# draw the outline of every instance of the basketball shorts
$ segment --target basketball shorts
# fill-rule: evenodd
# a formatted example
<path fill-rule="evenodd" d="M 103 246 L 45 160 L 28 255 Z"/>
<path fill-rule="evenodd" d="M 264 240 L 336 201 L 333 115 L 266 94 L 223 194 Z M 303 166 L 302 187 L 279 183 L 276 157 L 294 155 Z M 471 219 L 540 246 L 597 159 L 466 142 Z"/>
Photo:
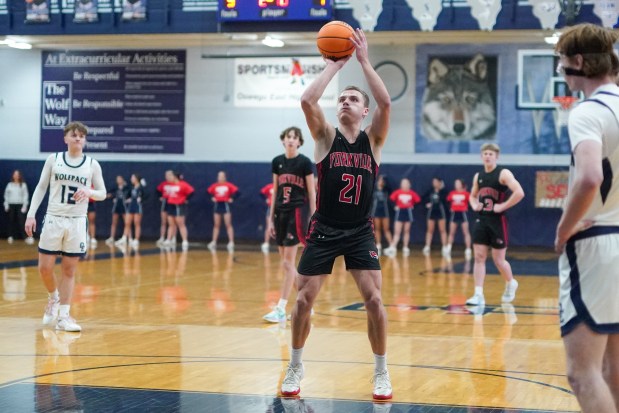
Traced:
<path fill-rule="evenodd" d="M 428 210 L 427 217 L 428 220 L 439 220 L 446 219 L 445 212 L 442 208 L 432 208 Z"/>
<path fill-rule="evenodd" d="M 39 253 L 50 255 L 60 255 L 72 257 L 81 257 L 87 252 L 86 248 L 88 221 L 87 217 L 71 217 L 46 215 L 43 220 L 41 233 L 38 247 Z"/>
<path fill-rule="evenodd" d="M 96 212 L 96 202 L 88 202 L 88 210 L 87 208 L 88 213 L 92 212 Z"/>
<path fill-rule="evenodd" d="M 113 214 L 119 214 L 123 215 L 127 212 L 125 203 L 117 200 L 114 200 L 112 211 Z"/>
<path fill-rule="evenodd" d="M 295 246 L 305 240 L 304 235 L 304 228 L 301 208 L 296 208 L 289 210 L 276 210 L 274 213 L 274 225 L 276 236 L 276 244 L 279 246 Z"/>
<path fill-rule="evenodd" d="M 411 208 L 399 209 L 396 208 L 394 220 L 397 222 L 410 222 L 410 223 L 414 222 L 413 213 L 413 209 Z"/>
<path fill-rule="evenodd" d="M 386 207 L 385 203 L 378 203 L 376 206 L 375 210 L 372 215 L 376 218 L 389 218 L 389 212 L 387 208 Z"/>
<path fill-rule="evenodd" d="M 467 212 L 465 211 L 451 211 L 450 218 L 450 222 L 455 223 L 468 223 L 468 219 Z"/>
<path fill-rule="evenodd" d="M 214 213 L 219 214 L 223 214 L 230 213 L 230 209 L 229 204 L 228 202 L 215 202 L 214 205 Z"/>
<path fill-rule="evenodd" d="M 619 334 L 619 227 L 605 226 L 595 226 L 573 236 L 568 242 L 564 251 L 559 260 L 559 275 L 560 279 L 559 306 L 561 332 L 562 336 L 569 334 L 579 323 L 583 322 L 592 330 L 600 334 Z"/>
<path fill-rule="evenodd" d="M 502 249 L 508 247 L 508 237 L 507 218 L 504 216 L 498 216 L 494 217 L 478 217 L 475 221 L 475 226 L 473 231 L 472 238 L 474 244 L 486 245 L 496 249 Z"/>
<path fill-rule="evenodd" d="M 185 204 L 178 205 L 167 203 L 166 202 L 165 212 L 170 216 L 176 217 L 185 216 L 187 211 L 187 205 Z"/>
<path fill-rule="evenodd" d="M 142 214 L 142 207 L 141 203 L 137 202 L 131 202 L 128 209 L 128 213 L 131 214 Z"/>
<path fill-rule="evenodd" d="M 165 198 L 162 198 L 161 201 L 161 205 L 160 212 L 163 213 L 167 213 L 166 210 L 166 208 L 167 202 Z"/>
<path fill-rule="evenodd" d="M 343 254 L 347 270 L 380 270 L 380 264 L 374 236 L 373 225 L 371 220 L 351 229 L 345 229 L 335 228 L 320 222 L 314 216 L 311 221 L 306 239 L 306 244 L 298 266 L 298 274 L 307 276 L 316 275 L 331 274 L 335 259 Z"/>

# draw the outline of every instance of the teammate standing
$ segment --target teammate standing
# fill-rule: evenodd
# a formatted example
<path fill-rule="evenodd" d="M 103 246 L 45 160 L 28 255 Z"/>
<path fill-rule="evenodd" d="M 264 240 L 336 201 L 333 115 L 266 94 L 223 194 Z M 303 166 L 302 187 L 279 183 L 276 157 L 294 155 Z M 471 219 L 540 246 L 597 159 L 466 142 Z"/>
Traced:
<path fill-rule="evenodd" d="M 207 190 L 214 204 L 214 211 L 213 215 L 214 223 L 211 242 L 207 245 L 210 251 L 215 251 L 217 240 L 219 235 L 222 218 L 226 227 L 228 238 L 227 248 L 229 252 L 234 252 L 234 229 L 232 223 L 232 217 L 229 204 L 233 202 L 235 196 L 238 192 L 238 187 L 227 181 L 226 173 L 223 171 L 218 171 L 217 182 L 213 183 Z"/>
<path fill-rule="evenodd" d="M 42 171 L 40 179 L 32 198 L 25 225 L 26 234 L 31 237 L 36 229 L 36 213 L 49 187 L 50 191 L 47 209 L 39 242 L 39 271 L 44 284 L 48 291 L 48 301 L 43 318 L 43 324 L 48 324 L 57 319 L 56 330 L 79 332 L 81 328 L 70 315 L 70 306 L 78 261 L 87 252 L 87 211 L 89 198 L 99 201 L 105 199 L 106 193 L 100 165 L 97 161 L 83 154 L 87 132 L 86 126 L 78 122 L 70 122 L 64 129 L 64 140 L 68 147 L 68 151 L 53 154 L 48 157 Z M 53 273 L 57 255 L 62 255 L 61 269 L 63 273 L 58 281 Z"/>
<path fill-rule="evenodd" d="M 397 250 L 397 246 L 402 235 L 402 251 L 404 256 L 409 256 L 410 252 L 409 243 L 411 226 L 414 220 L 413 215 L 414 205 L 422 201 L 417 193 L 411 189 L 411 181 L 405 177 L 401 181 L 399 189 L 391 193 L 390 200 L 395 203 L 394 230 L 394 235 L 389 247 L 385 251 L 385 255 L 391 257 L 395 257 Z"/>
<path fill-rule="evenodd" d="M 386 179 L 384 175 L 379 175 L 376 182 L 376 186 L 373 197 L 373 201 L 371 215 L 373 218 L 375 237 L 377 244 L 378 253 L 381 254 L 382 246 L 382 237 L 383 233 L 388 244 L 391 244 L 392 240 L 392 234 L 390 228 L 389 195 L 386 182 Z"/>
<path fill-rule="evenodd" d="M 172 172 L 172 179 L 166 189 L 168 193 L 166 200 L 166 210 L 168 222 L 168 233 L 167 238 L 162 245 L 168 247 L 172 247 L 176 245 L 175 238 L 177 227 L 182 239 L 182 250 L 187 250 L 189 245 L 188 242 L 188 233 L 186 225 L 187 204 L 189 199 L 194 194 L 194 188 L 182 179 L 181 175 L 177 172 Z"/>
<path fill-rule="evenodd" d="M 386 339 L 387 321 L 381 295 L 382 279 L 370 213 L 375 182 L 382 149 L 387 137 L 391 104 L 389 95 L 383 82 L 370 63 L 366 38 L 362 30 L 357 29 L 350 38 L 356 48 L 355 54 L 377 106 L 370 125 L 362 130 L 362 122 L 369 112 L 369 96 L 355 86 L 346 87 L 338 97 L 337 108 L 338 128 L 328 122 L 318 102 L 329 83 L 349 60 L 351 56 L 335 61 L 325 59 L 326 66 L 319 76 L 307 87 L 300 100 L 309 129 L 315 141 L 315 157 L 318 175 L 317 207 L 309 228 L 306 245 L 298 266 L 297 299 L 292 312 L 292 345 L 291 358 L 281 388 L 282 395 L 297 395 L 300 391 L 300 382 L 304 375 L 302 360 L 303 347 L 310 331 L 310 315 L 314 302 L 327 275 L 331 273 L 335 258 L 342 255 L 362 295 L 368 319 L 368 334 L 375 359 L 374 388 L 373 394 L 375 399 L 388 399 L 392 397 L 392 388 L 386 364 Z"/>
<path fill-rule="evenodd" d="M 448 256 L 447 245 L 446 218 L 446 194 L 444 188 L 444 183 L 442 179 L 435 177 L 432 180 L 432 188 L 423 196 L 428 210 L 426 219 L 427 223 L 427 228 L 425 241 L 425 245 L 422 251 L 424 255 L 429 255 L 430 253 L 435 227 L 438 226 L 441 242 L 443 256 Z"/>
<path fill-rule="evenodd" d="M 166 240 L 167 232 L 168 214 L 166 209 L 167 203 L 167 199 L 171 192 L 171 188 L 175 186 L 174 182 L 175 178 L 174 171 L 168 169 L 165 173 L 165 180 L 158 185 L 156 189 L 160 196 L 161 205 L 160 212 L 160 217 L 161 221 L 160 226 L 160 237 L 156 243 L 159 246 L 163 246 Z M 176 243 L 176 233 L 173 236 L 173 242 Z"/>
<path fill-rule="evenodd" d="M 131 175 L 130 181 L 132 186 L 130 192 L 129 198 L 127 200 L 127 212 L 125 216 L 125 227 L 123 237 L 119 240 L 115 242 L 117 246 L 124 247 L 128 244 L 136 250 L 139 246 L 139 242 L 141 234 L 142 203 L 144 193 L 142 183 L 142 179 L 139 175 L 135 173 Z M 134 229 L 132 238 L 132 224 Z"/>
<path fill-rule="evenodd" d="M 470 196 L 462 179 L 456 179 L 454 182 L 454 189 L 447 196 L 447 200 L 450 204 L 450 216 L 449 239 L 446 249 L 446 255 L 450 256 L 456 232 L 459 223 L 461 226 L 465 244 L 465 259 L 470 260 L 472 255 L 471 246 L 471 238 L 467 213 L 469 205 L 468 201 Z"/>
<path fill-rule="evenodd" d="M 123 228 L 125 224 L 125 216 L 127 209 L 126 201 L 130 194 L 130 189 L 126 181 L 123 176 L 119 175 L 116 178 L 116 186 L 107 194 L 107 198 L 113 198 L 112 215 L 112 219 L 110 233 L 110 237 L 105 241 L 107 245 L 113 245 L 115 241 L 115 236 L 119 218 L 123 217 Z"/>
<path fill-rule="evenodd" d="M 510 265 L 505 258 L 508 243 L 507 222 L 504 212 L 522 200 L 524 196 L 524 191 L 519 183 L 508 169 L 498 166 L 497 162 L 500 150 L 499 146 L 493 143 L 488 143 L 481 146 L 481 156 L 484 166 L 484 170 L 476 174 L 473 180 L 469 201 L 473 210 L 480 213 L 475 222 L 473 234 L 475 292 L 465 303 L 469 305 L 485 306 L 483 288 L 486 272 L 486 263 L 488 248 L 492 248 L 492 257 L 496 266 L 506 283 L 502 301 L 508 303 L 513 301 L 519 283 L 514 279 Z M 507 197 L 507 190 L 511 190 L 511 195 Z"/>
<path fill-rule="evenodd" d="M 269 254 L 269 242 L 271 237 L 269 227 L 273 197 L 274 190 L 274 186 L 272 182 L 262 187 L 260 191 L 261 195 L 265 198 L 265 202 L 267 206 L 266 213 L 265 226 L 264 237 L 264 241 L 261 246 L 261 251 L 265 254 Z"/>
<path fill-rule="evenodd" d="M 566 29 L 560 37 L 555 49 L 559 57 L 558 70 L 564 77 L 571 91 L 582 91 L 586 99 L 573 109 L 569 116 L 568 127 L 572 153 L 568 191 L 565 207 L 557 229 L 555 248 L 561 254 L 559 262 L 560 286 L 560 324 L 567 357 L 567 378 L 584 413 L 615 413 L 619 411 L 619 188 L 616 177 L 619 169 L 619 88 L 615 84 L 619 69 L 619 62 L 613 46 L 619 37 L 617 32 L 590 24 L 580 24 Z"/>
<path fill-rule="evenodd" d="M 309 201 L 310 215 L 316 211 L 316 199 L 314 179 L 312 164 L 309 158 L 299 153 L 299 148 L 304 142 L 300 128 L 290 127 L 281 132 L 280 139 L 285 147 L 285 153 L 274 158 L 272 162 L 273 190 L 272 208 L 269 220 L 269 229 L 271 234 L 276 240 L 282 261 L 284 276 L 280 292 L 280 299 L 274 309 L 262 318 L 267 321 L 275 323 L 287 321 L 286 307 L 297 273 L 295 265 L 298 245 L 304 239 L 303 235 L 305 226 L 302 216 L 302 206 Z"/>

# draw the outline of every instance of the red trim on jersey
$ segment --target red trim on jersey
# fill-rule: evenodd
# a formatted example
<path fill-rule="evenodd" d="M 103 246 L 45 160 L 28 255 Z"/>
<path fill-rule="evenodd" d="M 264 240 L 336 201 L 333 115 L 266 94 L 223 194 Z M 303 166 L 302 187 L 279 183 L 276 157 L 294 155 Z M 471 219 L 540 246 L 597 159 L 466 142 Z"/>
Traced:
<path fill-rule="evenodd" d="M 304 246 L 306 245 L 306 238 L 304 235 L 303 231 L 302 212 L 300 207 L 296 208 L 295 209 L 295 222 L 297 237 Z"/>
<path fill-rule="evenodd" d="M 217 182 L 210 186 L 207 190 L 208 193 L 215 198 L 215 202 L 229 202 L 238 190 L 238 187 L 228 182 L 221 183 Z"/>
<path fill-rule="evenodd" d="M 310 221 L 310 224 L 307 232 L 305 237 L 305 241 L 306 241 L 310 238 L 311 234 L 313 231 L 317 222 L 316 218 L 312 218 Z M 305 245 L 308 243 L 306 242 L 302 243 Z"/>
<path fill-rule="evenodd" d="M 316 193 L 316 210 L 318 211 L 320 207 L 320 195 L 321 187 L 320 183 L 322 176 L 323 173 L 322 168 L 322 163 L 317 163 L 316 166 L 318 183 Z"/>
<path fill-rule="evenodd" d="M 508 240 L 509 240 L 508 231 L 507 219 L 505 215 L 501 216 L 501 222 L 503 229 L 504 237 L 505 247 L 507 247 L 509 243 Z"/>
<path fill-rule="evenodd" d="M 447 197 L 447 201 L 450 202 L 450 210 L 456 212 L 464 212 L 468 211 L 469 205 L 469 201 L 470 193 L 464 190 L 460 191 L 454 190 L 449 193 Z M 461 196 L 464 198 L 460 201 Z M 456 197 L 456 199 L 453 198 Z"/>

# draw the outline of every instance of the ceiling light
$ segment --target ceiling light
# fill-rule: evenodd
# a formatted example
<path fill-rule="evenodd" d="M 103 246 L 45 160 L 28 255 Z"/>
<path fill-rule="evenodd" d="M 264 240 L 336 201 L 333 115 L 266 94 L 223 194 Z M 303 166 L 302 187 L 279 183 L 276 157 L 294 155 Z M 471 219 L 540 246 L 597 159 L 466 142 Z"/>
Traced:
<path fill-rule="evenodd" d="M 280 39 L 276 39 L 269 36 L 267 36 L 262 40 L 262 44 L 263 44 L 269 47 L 275 47 L 277 48 L 282 47 L 286 44 Z"/>
<path fill-rule="evenodd" d="M 544 37 L 545 44 L 546 43 L 552 45 L 553 45 L 557 44 L 561 35 L 561 33 L 559 32 L 555 32 L 550 36 L 548 36 Z"/>

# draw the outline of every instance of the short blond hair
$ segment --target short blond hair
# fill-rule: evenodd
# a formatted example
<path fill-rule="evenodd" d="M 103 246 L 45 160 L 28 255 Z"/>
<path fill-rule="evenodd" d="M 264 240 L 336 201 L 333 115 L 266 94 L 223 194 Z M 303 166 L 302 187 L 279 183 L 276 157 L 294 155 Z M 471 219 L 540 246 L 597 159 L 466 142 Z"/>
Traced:
<path fill-rule="evenodd" d="M 494 152 L 498 154 L 500 153 L 500 148 L 498 144 L 492 143 L 486 143 L 481 146 L 480 152 L 483 152 L 489 150 Z"/>

